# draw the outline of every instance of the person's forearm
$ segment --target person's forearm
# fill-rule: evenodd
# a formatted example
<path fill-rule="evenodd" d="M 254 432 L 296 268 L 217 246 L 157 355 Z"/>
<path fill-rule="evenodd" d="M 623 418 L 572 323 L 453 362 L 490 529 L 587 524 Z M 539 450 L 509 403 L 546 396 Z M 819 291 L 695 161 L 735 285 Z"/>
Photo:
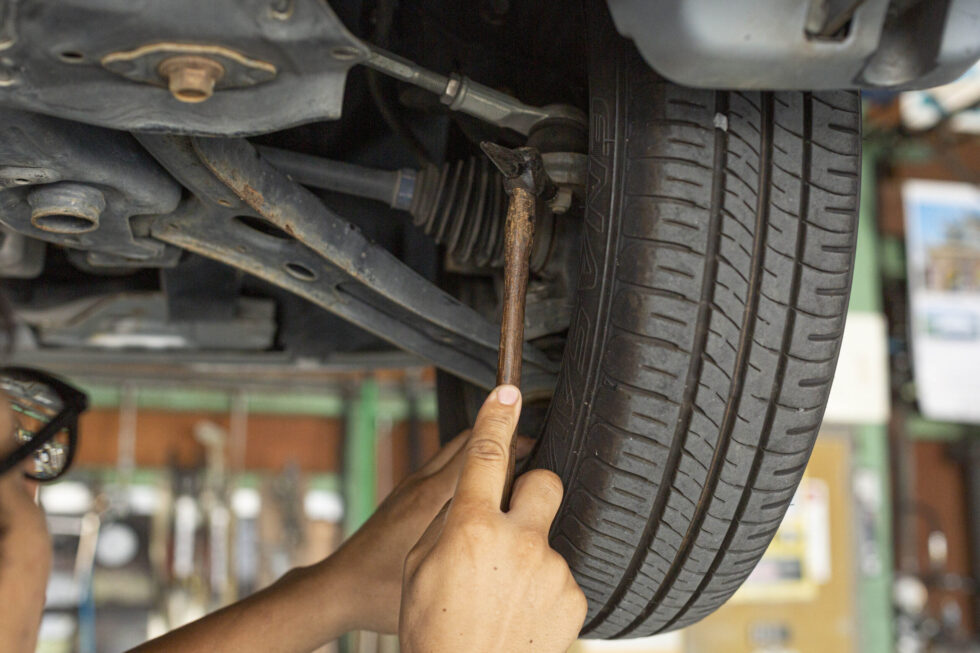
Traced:
<path fill-rule="evenodd" d="M 328 559 L 314 566 L 293 570 L 270 587 L 247 598 L 136 648 L 130 653 L 153 653 L 178 650 L 184 653 L 232 651 L 243 653 L 253 651 L 265 653 L 298 653 L 312 650 L 352 629 L 355 617 L 352 613 L 350 596 L 354 589 L 348 586 L 344 572 L 334 560 Z"/>
<path fill-rule="evenodd" d="M 0 651 L 32 653 L 35 649 L 38 631 L 44 608 L 47 581 L 51 566 L 51 544 L 46 528 L 43 514 L 36 505 L 34 489 L 19 473 L 12 472 L 0 478 Z M 0 405 L 0 423 L 4 416 L 3 409 Z"/>
<path fill-rule="evenodd" d="M 3 608 L 0 612 L 0 650 L 7 651 L 11 653 L 31 653 L 35 650 L 40 622 L 43 609 L 43 599 L 38 606 L 36 600 L 25 600 L 23 594 L 24 584 L 11 577 L 8 582 L 0 582 L 0 597 L 3 597 Z"/>
<path fill-rule="evenodd" d="M 16 653 L 31 653 L 35 650 L 38 632 L 45 601 L 45 581 L 48 567 L 44 562 L 33 559 L 12 564 L 0 550 L 0 603 L 3 607 L 0 611 L 0 650 Z M 38 566 L 42 569 L 39 573 Z"/>

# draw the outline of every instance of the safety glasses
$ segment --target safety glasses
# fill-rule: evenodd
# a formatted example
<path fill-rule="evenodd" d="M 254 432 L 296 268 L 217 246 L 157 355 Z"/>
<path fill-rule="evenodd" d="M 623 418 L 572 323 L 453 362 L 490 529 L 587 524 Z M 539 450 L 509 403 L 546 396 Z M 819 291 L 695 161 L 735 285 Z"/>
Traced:
<path fill-rule="evenodd" d="M 30 457 L 29 468 L 25 473 L 27 477 L 41 482 L 54 481 L 68 470 L 74 457 L 77 440 L 78 417 L 88 407 L 88 398 L 84 393 L 65 382 L 40 370 L 20 367 L 0 367 L 0 391 L 9 403 L 12 413 L 12 432 L 5 437 L 12 437 L 17 448 L 0 461 L 0 475 L 9 471 Z"/>

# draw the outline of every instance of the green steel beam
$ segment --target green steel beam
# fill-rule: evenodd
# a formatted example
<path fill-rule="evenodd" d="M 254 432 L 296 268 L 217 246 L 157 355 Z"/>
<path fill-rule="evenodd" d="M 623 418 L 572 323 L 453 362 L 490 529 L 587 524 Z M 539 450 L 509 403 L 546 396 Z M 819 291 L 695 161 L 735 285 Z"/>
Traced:
<path fill-rule="evenodd" d="M 232 393 L 217 390 L 156 387 L 138 387 L 137 392 L 137 408 L 181 412 L 207 412 L 224 413 L 230 411 L 234 397 Z M 303 415 L 337 418 L 344 417 L 344 399 L 334 392 L 315 393 L 256 394 L 246 393 L 245 398 L 247 411 L 251 413 Z M 393 421 L 403 421 L 409 416 L 408 402 L 404 396 L 394 391 L 387 391 L 379 394 L 376 406 L 378 416 Z M 81 387 L 89 394 L 91 406 L 97 408 L 114 408 L 120 406 L 122 387 L 87 385 L 83 383 Z M 419 396 L 419 413 L 422 420 L 434 421 L 437 415 L 435 392 L 426 390 Z"/>
<path fill-rule="evenodd" d="M 353 533 L 370 517 L 376 507 L 377 469 L 376 447 L 379 400 L 379 390 L 376 382 L 368 378 L 361 384 L 356 397 L 349 403 L 345 433 L 343 468 L 343 482 L 345 505 L 345 525 L 347 534 Z"/>
<path fill-rule="evenodd" d="M 875 163 L 877 149 L 869 146 L 865 148 L 862 161 L 862 176 L 857 245 L 849 307 L 849 311 L 882 312 L 882 295 L 878 249 L 878 236 L 876 226 L 875 189 L 876 188 Z"/>
<path fill-rule="evenodd" d="M 980 437 L 980 424 L 963 424 L 931 420 L 916 413 L 906 415 L 904 423 L 905 434 L 909 439 L 924 441 L 942 441 L 949 442 L 958 440 L 968 437 Z"/>
<path fill-rule="evenodd" d="M 891 488 L 887 431 L 886 425 L 869 424 L 856 427 L 854 449 L 854 472 L 874 479 L 878 501 L 873 519 L 873 554 L 877 564 L 871 564 L 866 560 L 857 560 L 858 577 L 857 584 L 859 615 L 858 619 L 859 643 L 857 650 L 863 653 L 892 653 L 894 649 L 894 633 L 892 597 L 893 567 L 892 527 L 891 520 Z M 867 532 L 859 532 L 858 537 L 867 537 Z M 855 524 L 855 528 L 860 530 L 865 525 Z"/>
<path fill-rule="evenodd" d="M 875 508 L 872 549 L 878 564 L 858 564 L 859 571 L 856 586 L 859 611 L 859 652 L 864 653 L 891 653 L 894 649 L 894 629 L 891 597 L 893 561 L 891 517 L 891 494 L 887 428 L 886 424 L 866 424 L 855 427 L 854 474 L 873 478 L 879 499 Z M 882 301 L 881 275 L 875 201 L 876 185 L 875 164 L 879 149 L 866 142 L 862 162 L 862 183 L 856 255 L 849 312 L 882 312 Z"/>
<path fill-rule="evenodd" d="M 883 278 L 891 280 L 903 280 L 907 278 L 906 255 L 904 241 L 896 236 L 882 236 L 880 240 L 880 246 L 879 251 L 881 262 L 881 269 Z"/>

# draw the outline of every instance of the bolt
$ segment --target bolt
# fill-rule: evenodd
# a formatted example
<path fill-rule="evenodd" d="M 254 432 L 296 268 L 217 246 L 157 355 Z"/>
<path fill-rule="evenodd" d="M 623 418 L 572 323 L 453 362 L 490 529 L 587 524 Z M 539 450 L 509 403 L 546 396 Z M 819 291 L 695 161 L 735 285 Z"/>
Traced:
<path fill-rule="evenodd" d="M 38 229 L 49 233 L 62 234 L 82 234 L 98 229 L 100 217 L 106 207 L 105 197 L 100 190 L 89 185 L 70 182 L 61 182 L 37 187 L 27 195 L 27 201 L 32 208 L 31 223 Z"/>
<path fill-rule="evenodd" d="M 197 55 L 185 55 L 168 58 L 160 63 L 158 69 L 160 76 L 168 81 L 169 90 L 177 101 L 188 103 L 197 103 L 205 101 L 213 95 L 216 83 L 224 76 L 224 68 L 220 63 L 209 58 Z"/>

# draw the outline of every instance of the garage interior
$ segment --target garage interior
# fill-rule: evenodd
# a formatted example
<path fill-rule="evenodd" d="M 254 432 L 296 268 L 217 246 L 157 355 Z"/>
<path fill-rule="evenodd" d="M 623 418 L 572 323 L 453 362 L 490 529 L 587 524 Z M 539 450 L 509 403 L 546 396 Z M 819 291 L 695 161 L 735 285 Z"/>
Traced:
<path fill-rule="evenodd" d="M 857 259 L 842 352 L 824 424 L 802 485 L 772 545 L 747 583 L 721 610 L 691 628 L 648 639 L 577 643 L 574 652 L 727 653 L 980 651 L 980 298 L 980 67 L 955 86 L 903 94 L 865 93 L 862 197 Z M 101 367 L 86 356 L 21 353 L 19 357 L 69 378 L 89 393 L 93 408 L 82 418 L 78 453 L 70 475 L 40 493 L 56 551 L 38 652 L 119 652 L 267 586 L 291 567 L 322 559 L 365 520 L 381 498 L 439 448 L 434 370 L 380 357 L 374 370 L 301 369 L 272 363 L 244 371 L 215 360 L 185 362 L 179 373 L 146 364 L 128 366 L 123 383 L 116 366 Z M 354 653 L 398 651 L 396 637 L 356 632 L 322 650 Z"/>

